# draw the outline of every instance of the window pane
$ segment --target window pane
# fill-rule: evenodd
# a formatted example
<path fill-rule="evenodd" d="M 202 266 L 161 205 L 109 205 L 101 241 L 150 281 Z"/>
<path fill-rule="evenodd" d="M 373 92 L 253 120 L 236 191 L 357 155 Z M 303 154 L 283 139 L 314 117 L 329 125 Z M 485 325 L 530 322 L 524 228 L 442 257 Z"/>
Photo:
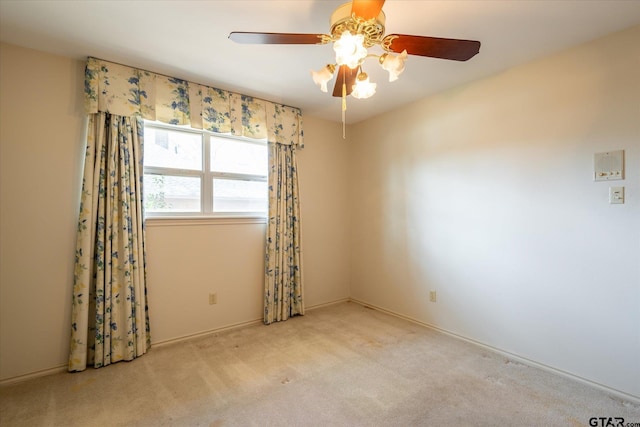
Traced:
<path fill-rule="evenodd" d="M 268 201 L 267 182 L 237 180 L 213 179 L 213 212 L 267 212 Z"/>
<path fill-rule="evenodd" d="M 201 190 L 199 177 L 188 177 L 144 174 L 144 204 L 146 212 L 198 212 L 201 210 L 200 201 Z"/>
<path fill-rule="evenodd" d="M 196 133 L 176 131 L 145 126 L 144 133 L 144 166 L 161 167 L 194 170 L 202 170 L 202 136 Z"/>
<path fill-rule="evenodd" d="M 233 139 L 215 137 L 211 137 L 211 170 L 217 172 L 223 172 L 266 176 L 268 165 L 268 153 L 266 144 L 245 142 Z"/>

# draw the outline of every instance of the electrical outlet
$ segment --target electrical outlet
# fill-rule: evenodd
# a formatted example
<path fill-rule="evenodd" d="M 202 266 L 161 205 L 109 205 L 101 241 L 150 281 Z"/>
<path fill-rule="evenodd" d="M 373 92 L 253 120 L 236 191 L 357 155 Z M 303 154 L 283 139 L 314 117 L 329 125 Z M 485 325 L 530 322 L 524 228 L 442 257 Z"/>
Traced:
<path fill-rule="evenodd" d="M 209 305 L 213 305 L 217 304 L 217 293 L 210 293 L 209 296 Z"/>
<path fill-rule="evenodd" d="M 610 187 L 609 190 L 609 203 L 612 204 L 624 204 L 624 187 Z"/>
<path fill-rule="evenodd" d="M 429 297 L 431 302 L 436 302 L 437 300 L 437 296 L 436 291 L 430 291 L 429 293 Z"/>

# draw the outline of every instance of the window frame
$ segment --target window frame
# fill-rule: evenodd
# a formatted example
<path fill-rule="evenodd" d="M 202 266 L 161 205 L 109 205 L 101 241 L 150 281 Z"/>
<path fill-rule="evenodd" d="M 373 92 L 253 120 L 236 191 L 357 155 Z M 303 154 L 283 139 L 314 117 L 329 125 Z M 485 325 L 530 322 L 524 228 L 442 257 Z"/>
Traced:
<path fill-rule="evenodd" d="M 221 179 L 268 183 L 268 165 L 264 175 L 245 174 L 228 172 L 211 171 L 211 153 L 212 139 L 217 138 L 228 139 L 263 146 L 268 150 L 268 143 L 266 139 L 255 139 L 228 134 L 216 133 L 201 129 L 195 129 L 186 125 L 182 126 L 153 121 L 144 120 L 144 127 L 173 131 L 184 132 L 201 135 L 202 163 L 200 170 L 160 167 L 143 165 L 143 175 L 150 175 L 184 177 L 195 177 L 200 178 L 200 210 L 196 212 L 181 211 L 171 212 L 150 212 L 145 209 L 144 214 L 145 220 L 150 219 L 176 220 L 189 219 L 198 219 L 200 223 L 209 220 L 222 219 L 227 220 L 236 218 L 242 220 L 247 220 L 251 223 L 258 222 L 265 222 L 269 211 L 259 212 L 213 212 L 213 205 L 214 198 L 213 187 L 214 178 Z M 153 143 L 145 140 L 144 144 Z"/>

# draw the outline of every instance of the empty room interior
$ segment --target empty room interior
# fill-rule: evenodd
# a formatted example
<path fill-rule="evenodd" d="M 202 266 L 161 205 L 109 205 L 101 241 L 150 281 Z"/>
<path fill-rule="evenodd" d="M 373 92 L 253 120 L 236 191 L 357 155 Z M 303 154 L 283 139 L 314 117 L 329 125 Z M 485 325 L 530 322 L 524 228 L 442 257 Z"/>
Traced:
<path fill-rule="evenodd" d="M 640 2 L 634 1 L 184 1 L 0 1 L 0 425 L 364 425 L 640 425 Z M 339 55 L 348 33 L 360 42 L 354 64 Z"/>

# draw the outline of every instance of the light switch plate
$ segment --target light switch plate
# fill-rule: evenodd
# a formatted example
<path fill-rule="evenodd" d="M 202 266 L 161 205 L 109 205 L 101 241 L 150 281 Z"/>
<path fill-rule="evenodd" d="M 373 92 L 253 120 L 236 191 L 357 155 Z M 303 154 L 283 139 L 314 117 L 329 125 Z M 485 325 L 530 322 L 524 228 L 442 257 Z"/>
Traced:
<path fill-rule="evenodd" d="M 624 187 L 610 187 L 609 190 L 609 203 L 612 204 L 623 204 L 624 202 Z"/>
<path fill-rule="evenodd" d="M 597 181 L 620 180 L 624 179 L 624 150 L 616 150 L 618 151 L 613 151 L 601 153 L 596 153 L 594 156 L 594 180 Z"/>

